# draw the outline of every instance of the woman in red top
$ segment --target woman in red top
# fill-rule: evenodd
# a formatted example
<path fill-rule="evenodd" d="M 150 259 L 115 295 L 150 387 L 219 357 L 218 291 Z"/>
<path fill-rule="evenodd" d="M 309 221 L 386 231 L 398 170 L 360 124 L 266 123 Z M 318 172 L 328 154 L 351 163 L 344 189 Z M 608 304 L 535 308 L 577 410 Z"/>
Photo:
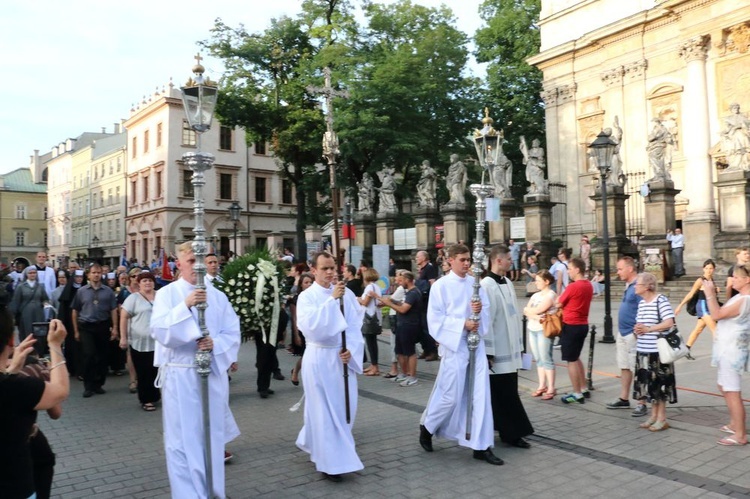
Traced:
<path fill-rule="evenodd" d="M 562 359 L 568 362 L 568 371 L 572 387 L 572 392 L 562 396 L 561 401 L 566 404 L 577 402 L 583 404 L 585 400 L 583 395 L 585 384 L 584 368 L 580 356 L 588 330 L 588 318 L 590 306 L 593 296 L 593 286 L 585 277 L 586 264 L 581 258 L 574 258 L 568 262 L 568 272 L 570 283 L 559 297 L 556 305 L 563 310 L 563 325 L 560 340 Z"/>

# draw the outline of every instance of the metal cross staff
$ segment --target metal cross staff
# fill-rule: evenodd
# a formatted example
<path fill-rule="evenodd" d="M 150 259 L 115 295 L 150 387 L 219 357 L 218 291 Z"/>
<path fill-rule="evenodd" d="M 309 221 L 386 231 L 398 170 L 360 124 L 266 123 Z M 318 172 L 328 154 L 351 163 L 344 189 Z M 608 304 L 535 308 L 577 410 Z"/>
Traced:
<path fill-rule="evenodd" d="M 340 242 L 339 225 L 339 191 L 336 185 L 336 175 L 335 170 L 337 157 L 339 153 L 339 145 L 338 138 L 333 129 L 333 97 L 349 98 L 349 92 L 334 89 L 331 84 L 331 70 L 329 66 L 323 69 L 325 80 L 323 87 L 310 86 L 306 88 L 310 93 L 324 96 L 326 104 L 326 126 L 327 130 L 323 138 L 323 157 L 327 160 L 329 167 L 331 196 L 334 230 L 335 257 L 339 281 L 343 280 L 342 269 L 343 261 Z M 348 366 L 344 364 L 343 368 L 346 420 L 349 424 L 351 419 L 350 410 L 349 381 Z M 346 351 L 346 330 L 341 332 L 342 342 L 342 351 Z M 343 295 L 340 299 L 340 308 L 344 315 L 344 300 Z"/>

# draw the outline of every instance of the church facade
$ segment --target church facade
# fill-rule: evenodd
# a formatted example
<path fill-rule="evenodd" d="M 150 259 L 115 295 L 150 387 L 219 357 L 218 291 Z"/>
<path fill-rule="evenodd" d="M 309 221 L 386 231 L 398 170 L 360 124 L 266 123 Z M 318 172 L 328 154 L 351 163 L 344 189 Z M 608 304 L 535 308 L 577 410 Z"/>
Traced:
<path fill-rule="evenodd" d="M 645 233 L 648 196 L 641 195 L 642 187 L 657 175 L 650 150 L 655 128 L 666 128 L 669 137 L 664 155 L 667 173 L 679 193 L 675 196 L 675 225 L 683 229 L 686 238 L 685 261 L 689 271 L 696 272 L 704 260 L 711 257 L 734 261 L 734 247 L 749 245 L 748 228 L 750 224 L 750 147 L 750 120 L 750 3 L 725 0 L 543 0 L 540 17 L 541 49 L 528 62 L 543 71 L 549 178 L 553 184 L 566 186 L 567 193 L 553 219 L 553 233 L 564 234 L 566 245 L 575 247 L 581 235 L 599 234 L 594 197 L 599 174 L 588 146 L 602 130 L 610 129 L 620 140 L 621 178 L 628 198 L 625 204 L 626 226 L 622 229 L 635 245 Z"/>

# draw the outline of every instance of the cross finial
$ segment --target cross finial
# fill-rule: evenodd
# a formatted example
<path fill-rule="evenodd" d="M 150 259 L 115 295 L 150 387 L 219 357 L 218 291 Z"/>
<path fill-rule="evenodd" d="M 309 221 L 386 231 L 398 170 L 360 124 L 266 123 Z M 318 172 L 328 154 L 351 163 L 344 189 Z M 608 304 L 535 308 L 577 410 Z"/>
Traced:
<path fill-rule="evenodd" d="M 200 65 L 203 58 L 202 57 L 199 51 L 195 56 L 196 64 Z"/>

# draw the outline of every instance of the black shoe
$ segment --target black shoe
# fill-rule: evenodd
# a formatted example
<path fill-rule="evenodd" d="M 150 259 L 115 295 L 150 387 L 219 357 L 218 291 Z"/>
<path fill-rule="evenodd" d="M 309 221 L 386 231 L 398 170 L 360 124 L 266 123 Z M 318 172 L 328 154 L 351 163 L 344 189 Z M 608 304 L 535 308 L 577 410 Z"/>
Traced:
<path fill-rule="evenodd" d="M 89 398 L 93 396 L 94 394 L 94 392 L 90 390 L 85 390 L 83 393 L 83 397 L 85 398 Z"/>
<path fill-rule="evenodd" d="M 343 479 L 342 475 L 338 474 L 329 474 L 324 472 L 322 473 L 324 477 L 324 478 L 330 481 L 335 483 L 339 483 L 343 481 Z"/>
<path fill-rule="evenodd" d="M 424 425 L 420 425 L 420 431 L 419 442 L 421 446 L 425 451 L 429 452 L 433 452 L 432 439 L 432 434 L 428 431 Z"/>
<path fill-rule="evenodd" d="M 518 439 L 514 441 L 509 443 L 509 445 L 516 447 L 525 449 L 529 449 L 531 447 L 529 442 L 523 438 L 518 438 Z"/>
<path fill-rule="evenodd" d="M 583 389 L 582 394 L 585 399 L 589 399 L 591 398 L 591 394 L 589 390 L 584 390 Z"/>
<path fill-rule="evenodd" d="M 495 465 L 503 465 L 504 461 L 498 457 L 493 454 L 491 447 L 483 451 L 474 450 L 473 455 L 474 459 L 483 460 L 490 464 Z"/>
<path fill-rule="evenodd" d="M 273 375 L 273 379 L 277 380 L 282 381 L 286 379 L 279 369 L 278 369 L 274 371 Z"/>
<path fill-rule="evenodd" d="M 269 388 L 265 391 L 270 395 L 272 395 L 276 392 L 275 391 Z"/>
<path fill-rule="evenodd" d="M 262 390 L 258 392 L 260 393 L 259 394 L 262 399 L 267 399 L 270 394 L 270 390 Z"/>
<path fill-rule="evenodd" d="M 104 394 L 107 392 L 101 387 L 97 387 L 93 389 L 93 392 L 97 394 Z"/>

